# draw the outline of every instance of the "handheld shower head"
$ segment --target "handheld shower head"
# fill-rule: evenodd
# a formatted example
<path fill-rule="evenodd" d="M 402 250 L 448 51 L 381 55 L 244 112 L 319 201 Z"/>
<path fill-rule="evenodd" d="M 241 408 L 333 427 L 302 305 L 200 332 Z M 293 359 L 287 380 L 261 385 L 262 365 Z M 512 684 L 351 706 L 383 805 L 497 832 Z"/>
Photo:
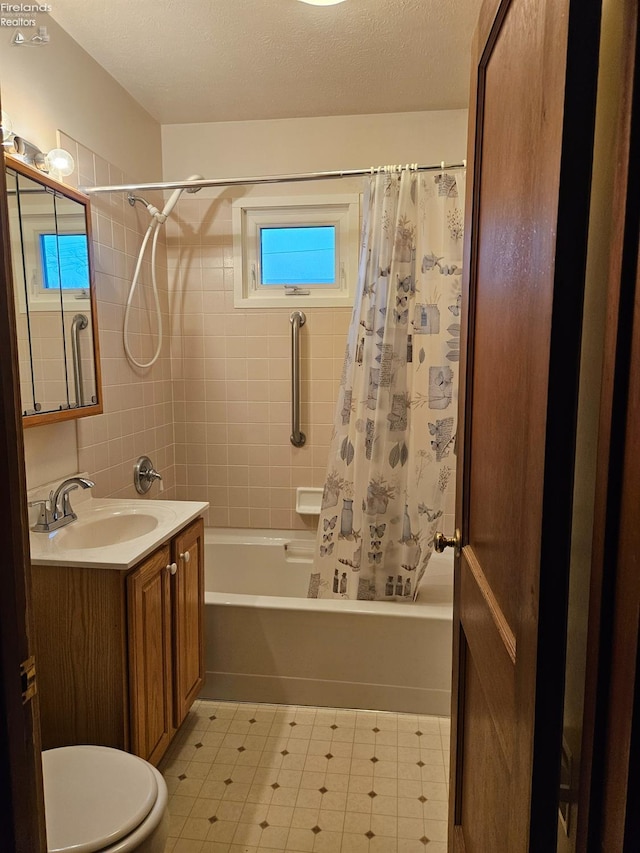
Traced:
<path fill-rule="evenodd" d="M 176 189 L 171 195 L 166 203 L 160 216 L 164 217 L 159 221 L 164 222 L 168 218 L 181 195 L 183 191 L 182 189 Z M 186 179 L 189 181 L 196 180 L 201 180 L 203 176 L 195 174 Z M 189 189 L 186 191 L 193 193 L 198 191 L 198 189 Z"/>

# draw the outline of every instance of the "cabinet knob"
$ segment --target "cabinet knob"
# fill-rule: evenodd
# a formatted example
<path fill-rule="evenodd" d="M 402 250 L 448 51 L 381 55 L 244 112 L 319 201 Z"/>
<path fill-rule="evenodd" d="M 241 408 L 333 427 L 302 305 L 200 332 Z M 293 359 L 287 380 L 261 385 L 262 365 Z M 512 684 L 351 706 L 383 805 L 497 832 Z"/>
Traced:
<path fill-rule="evenodd" d="M 190 559 L 191 556 L 189 551 L 185 551 L 187 552 L 184 552 L 179 555 L 181 560 L 182 560 L 186 563 L 189 563 Z"/>
<path fill-rule="evenodd" d="M 175 575 L 177 571 L 177 565 L 174 561 L 173 563 L 166 565 L 166 569 L 171 575 Z"/>

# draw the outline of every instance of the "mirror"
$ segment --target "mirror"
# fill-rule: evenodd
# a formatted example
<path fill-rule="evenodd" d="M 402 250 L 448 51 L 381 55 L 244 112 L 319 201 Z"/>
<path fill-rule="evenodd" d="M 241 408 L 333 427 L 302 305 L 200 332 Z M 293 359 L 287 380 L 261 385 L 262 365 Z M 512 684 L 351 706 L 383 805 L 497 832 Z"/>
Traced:
<path fill-rule="evenodd" d="M 102 413 L 95 295 L 93 282 L 90 209 L 87 197 L 5 154 L 5 161 L 14 288 L 23 423 L 25 427 Z"/>

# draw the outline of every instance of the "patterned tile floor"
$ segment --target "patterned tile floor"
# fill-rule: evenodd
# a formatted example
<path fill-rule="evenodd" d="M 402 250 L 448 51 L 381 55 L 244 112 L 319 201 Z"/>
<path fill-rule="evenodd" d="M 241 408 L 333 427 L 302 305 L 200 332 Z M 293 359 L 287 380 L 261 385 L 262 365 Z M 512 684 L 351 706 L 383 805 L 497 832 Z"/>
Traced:
<path fill-rule="evenodd" d="M 159 768 L 164 774 L 170 793 L 171 827 L 166 853 L 271 853 L 447 853 L 446 835 L 449 719 L 369 711 L 197 701 Z"/>

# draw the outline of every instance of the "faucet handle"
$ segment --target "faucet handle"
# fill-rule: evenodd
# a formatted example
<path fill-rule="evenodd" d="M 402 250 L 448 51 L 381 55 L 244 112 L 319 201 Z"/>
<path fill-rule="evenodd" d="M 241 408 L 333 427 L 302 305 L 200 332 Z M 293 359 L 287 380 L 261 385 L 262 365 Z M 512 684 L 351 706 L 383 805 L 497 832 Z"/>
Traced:
<path fill-rule="evenodd" d="M 139 494 L 144 494 L 148 492 L 155 480 L 160 481 L 160 490 L 163 491 L 163 479 L 161 474 L 154 468 L 153 464 L 148 456 L 143 456 L 138 459 L 134 468 L 134 483 L 136 490 Z"/>
<path fill-rule="evenodd" d="M 40 512 L 37 523 L 30 529 L 40 532 L 48 530 L 51 520 L 51 515 L 49 507 L 49 501 L 46 499 L 28 501 L 28 507 L 33 507 L 40 506 Z"/>
<path fill-rule="evenodd" d="M 48 507 L 49 503 L 49 499 L 42 499 L 38 500 L 28 501 L 28 507 L 41 506 L 49 508 Z"/>

